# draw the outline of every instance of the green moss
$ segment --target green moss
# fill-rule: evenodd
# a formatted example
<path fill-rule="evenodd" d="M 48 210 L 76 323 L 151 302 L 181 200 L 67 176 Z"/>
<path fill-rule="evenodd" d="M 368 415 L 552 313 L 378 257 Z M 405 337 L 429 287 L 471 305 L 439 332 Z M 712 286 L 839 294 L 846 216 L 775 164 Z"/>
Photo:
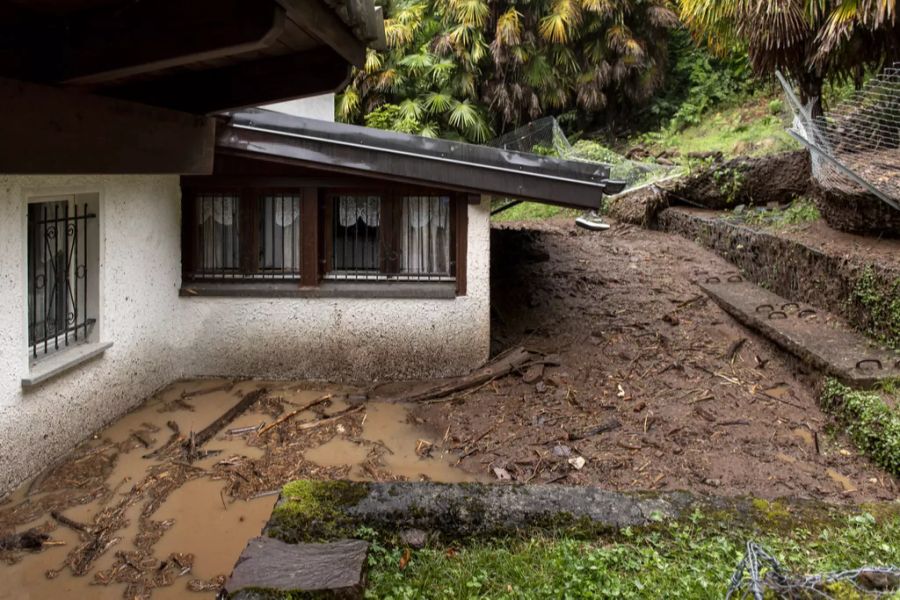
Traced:
<path fill-rule="evenodd" d="M 859 306 L 865 313 L 865 328 L 867 333 L 896 349 L 900 349 L 900 278 L 890 281 L 876 274 L 874 268 L 870 265 L 863 270 L 855 283 L 850 300 Z"/>
<path fill-rule="evenodd" d="M 322 481 L 298 480 L 285 485 L 282 490 L 282 501 L 275 507 L 267 529 L 268 535 L 290 543 L 320 541 L 345 537 L 351 533 L 355 526 L 346 514 L 346 508 L 354 506 L 367 496 L 369 488 L 367 484 L 347 481 Z"/>
<path fill-rule="evenodd" d="M 858 448 L 880 466 L 896 476 L 900 476 L 900 413 L 897 409 L 891 408 L 877 392 L 856 391 L 845 386 L 833 379 L 829 379 L 824 386 L 820 401 L 823 407 L 839 419 Z"/>
<path fill-rule="evenodd" d="M 792 518 L 791 511 L 787 505 L 778 501 L 770 501 L 758 498 L 751 501 L 758 514 L 758 517 L 763 523 L 772 527 L 781 527 Z"/>

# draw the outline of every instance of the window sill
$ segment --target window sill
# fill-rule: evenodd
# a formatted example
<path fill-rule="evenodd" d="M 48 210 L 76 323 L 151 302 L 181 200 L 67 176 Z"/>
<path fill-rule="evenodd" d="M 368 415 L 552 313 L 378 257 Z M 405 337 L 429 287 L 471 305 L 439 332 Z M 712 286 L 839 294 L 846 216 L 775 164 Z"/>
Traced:
<path fill-rule="evenodd" d="M 24 388 L 35 386 L 103 354 L 108 349 L 112 346 L 113 342 L 105 342 L 101 343 L 83 343 L 57 352 L 39 360 L 32 365 L 27 376 L 22 379 L 21 384 Z"/>
<path fill-rule="evenodd" d="M 247 298 L 341 298 L 354 299 L 363 298 L 394 299 L 456 299 L 456 282 L 335 282 L 323 281 L 319 287 L 300 287 L 294 283 L 188 283 L 179 290 L 179 295 L 183 297 L 224 297 Z"/>

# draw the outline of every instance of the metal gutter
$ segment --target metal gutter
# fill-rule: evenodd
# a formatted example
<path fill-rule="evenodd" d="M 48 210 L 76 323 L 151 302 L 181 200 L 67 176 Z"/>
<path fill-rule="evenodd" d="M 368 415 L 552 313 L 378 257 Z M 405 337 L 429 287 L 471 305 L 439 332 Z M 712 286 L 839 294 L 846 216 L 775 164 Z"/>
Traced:
<path fill-rule="evenodd" d="M 618 187 L 616 182 L 608 182 L 609 170 L 605 165 L 576 162 L 476 145 L 288 116 L 266 111 L 252 110 L 226 114 L 230 119 L 228 126 L 220 129 L 217 142 L 219 148 L 295 161 L 327 170 L 336 170 L 430 184 L 441 184 L 455 188 L 539 201 L 566 206 L 597 208 L 604 193 Z"/>

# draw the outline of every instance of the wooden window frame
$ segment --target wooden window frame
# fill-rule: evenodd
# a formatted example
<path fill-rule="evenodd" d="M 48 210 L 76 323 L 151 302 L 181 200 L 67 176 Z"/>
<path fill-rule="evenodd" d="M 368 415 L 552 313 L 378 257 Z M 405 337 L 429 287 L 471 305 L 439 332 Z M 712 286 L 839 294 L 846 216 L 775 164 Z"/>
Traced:
<path fill-rule="evenodd" d="M 410 286 L 430 286 L 439 282 L 445 284 L 455 283 L 455 296 L 466 296 L 468 221 L 468 205 L 472 203 L 473 196 L 443 189 L 397 184 L 348 186 L 324 185 L 320 182 L 309 185 L 286 185 L 284 181 L 272 181 L 269 186 L 263 177 L 259 184 L 244 182 L 238 185 L 219 185 L 214 182 L 193 182 L 183 187 L 182 220 L 182 277 L 185 285 L 202 284 L 212 291 L 221 282 L 249 289 L 253 283 L 273 283 L 308 289 L 319 288 L 332 270 L 331 257 L 334 197 L 342 195 L 378 195 L 395 210 L 401 210 L 400 198 L 407 196 L 442 196 L 450 198 L 450 275 L 454 282 L 446 280 L 409 279 L 401 282 Z M 196 275 L 200 250 L 195 206 L 196 198 L 211 194 L 230 194 L 239 198 L 240 277 L 224 279 Z M 299 276 L 280 281 L 252 277 L 259 272 L 259 223 L 258 204 L 266 194 L 296 194 L 300 197 Z M 383 256 L 382 261 L 386 276 L 399 272 L 399 264 L 383 264 L 387 257 Z M 345 281 L 328 279 L 328 285 L 338 294 Z M 367 282 L 366 285 L 379 286 L 396 283 L 395 278 Z M 400 243 L 399 232 L 392 244 L 396 247 Z M 194 286 L 189 295 L 196 293 Z"/>

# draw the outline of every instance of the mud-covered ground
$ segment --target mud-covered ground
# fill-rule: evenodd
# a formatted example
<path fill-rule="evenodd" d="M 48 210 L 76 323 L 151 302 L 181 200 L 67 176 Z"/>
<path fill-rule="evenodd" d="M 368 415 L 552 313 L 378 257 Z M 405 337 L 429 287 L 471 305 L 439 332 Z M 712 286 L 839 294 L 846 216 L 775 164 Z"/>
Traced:
<path fill-rule="evenodd" d="M 817 378 L 765 340 L 740 325 L 704 295 L 696 284 L 709 276 L 735 273 L 727 262 L 681 237 L 620 224 L 604 234 L 582 231 L 563 219 L 506 226 L 492 231 L 492 314 L 495 351 L 518 344 L 546 353 L 554 366 L 504 378 L 463 397 L 418 407 L 416 417 L 435 429 L 462 457 L 460 466 L 470 471 L 516 481 L 595 485 L 617 490 L 689 490 L 720 495 L 789 496 L 854 502 L 896 498 L 897 482 L 858 453 L 836 425 L 817 407 Z"/>

